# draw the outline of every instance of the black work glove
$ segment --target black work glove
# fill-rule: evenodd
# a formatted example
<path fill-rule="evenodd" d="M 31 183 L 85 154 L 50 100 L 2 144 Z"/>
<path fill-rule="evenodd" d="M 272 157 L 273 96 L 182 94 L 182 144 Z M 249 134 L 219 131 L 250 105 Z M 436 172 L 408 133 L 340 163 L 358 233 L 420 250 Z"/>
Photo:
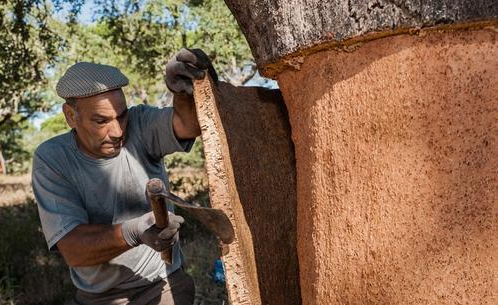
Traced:
<path fill-rule="evenodd" d="M 166 65 L 165 80 L 168 89 L 174 93 L 186 93 L 192 96 L 193 92 L 193 85 L 192 80 L 204 78 L 206 69 L 213 80 L 216 82 L 219 79 L 211 62 L 206 54 L 201 49 L 184 49 L 186 48 L 180 50 L 177 54 L 170 59 Z"/>
<path fill-rule="evenodd" d="M 169 211 L 169 227 L 162 229 L 162 230 L 156 227 L 153 212 L 149 212 L 141 216 L 125 221 L 122 225 L 122 229 L 123 237 L 130 246 L 135 247 L 141 244 L 145 244 L 157 251 L 162 251 L 173 247 L 178 238 L 178 230 L 184 221 L 183 217 L 174 214 Z"/>

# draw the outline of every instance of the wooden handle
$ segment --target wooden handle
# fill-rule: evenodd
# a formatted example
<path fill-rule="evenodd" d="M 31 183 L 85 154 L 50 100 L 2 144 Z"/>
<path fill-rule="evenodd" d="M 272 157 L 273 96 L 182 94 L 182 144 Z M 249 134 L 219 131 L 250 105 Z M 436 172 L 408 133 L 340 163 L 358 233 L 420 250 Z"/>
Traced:
<path fill-rule="evenodd" d="M 146 186 L 146 190 L 149 200 L 151 204 L 154 216 L 156 221 L 156 225 L 159 229 L 163 229 L 169 226 L 169 219 L 166 198 L 162 194 L 167 193 L 164 183 L 159 179 L 155 178 L 148 181 Z M 173 262 L 173 248 L 169 249 L 161 252 L 161 256 L 163 261 L 167 264 L 171 265 Z"/>

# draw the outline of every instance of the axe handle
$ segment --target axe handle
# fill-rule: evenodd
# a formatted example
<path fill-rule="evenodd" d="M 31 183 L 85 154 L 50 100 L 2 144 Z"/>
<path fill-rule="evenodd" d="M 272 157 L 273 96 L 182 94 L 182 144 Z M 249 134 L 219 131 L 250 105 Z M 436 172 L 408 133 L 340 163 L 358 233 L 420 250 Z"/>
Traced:
<path fill-rule="evenodd" d="M 156 181 L 159 179 L 152 179 L 147 185 L 147 194 L 152 207 L 153 213 L 156 221 L 156 225 L 159 229 L 163 229 L 169 226 L 169 219 L 166 200 L 164 196 L 159 195 L 159 194 L 164 186 L 160 180 L 159 180 L 162 185 L 160 192 L 158 188 L 154 183 L 160 183 Z M 171 265 L 173 262 L 173 247 L 160 253 L 163 261 L 167 264 Z"/>

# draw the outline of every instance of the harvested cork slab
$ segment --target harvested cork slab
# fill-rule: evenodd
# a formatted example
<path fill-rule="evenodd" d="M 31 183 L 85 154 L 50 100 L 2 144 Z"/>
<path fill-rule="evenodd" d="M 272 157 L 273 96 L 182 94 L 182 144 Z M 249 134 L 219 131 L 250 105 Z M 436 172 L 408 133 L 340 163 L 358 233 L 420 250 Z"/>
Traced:
<path fill-rule="evenodd" d="M 212 207 L 222 209 L 229 217 L 234 227 L 236 238 L 232 244 L 223 246 L 228 253 L 223 256 L 229 300 L 233 305 L 286 304 L 301 304 L 298 264 L 296 250 L 296 180 L 294 152 L 286 110 L 279 90 L 270 90 L 262 88 L 238 87 L 222 82 L 215 84 L 209 78 L 194 83 L 194 94 L 199 122 L 201 126 Z"/>

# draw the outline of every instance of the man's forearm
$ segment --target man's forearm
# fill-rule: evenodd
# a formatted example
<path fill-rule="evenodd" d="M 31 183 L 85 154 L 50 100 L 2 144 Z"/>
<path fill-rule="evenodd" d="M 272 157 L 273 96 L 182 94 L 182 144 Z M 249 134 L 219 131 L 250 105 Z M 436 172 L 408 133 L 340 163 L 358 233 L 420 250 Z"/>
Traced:
<path fill-rule="evenodd" d="M 198 121 L 196 112 L 195 103 L 193 97 L 186 94 L 178 93 L 174 95 L 174 112 L 173 125 L 176 137 L 180 139 L 191 139 L 196 137 L 200 135 L 200 127 Z"/>
<path fill-rule="evenodd" d="M 121 229 L 121 224 L 113 225 L 108 225 L 93 224 L 89 225 L 79 225 L 56 244 L 68 265 L 73 267 L 97 265 L 108 261 L 131 248 L 126 242 L 123 237 Z"/>

